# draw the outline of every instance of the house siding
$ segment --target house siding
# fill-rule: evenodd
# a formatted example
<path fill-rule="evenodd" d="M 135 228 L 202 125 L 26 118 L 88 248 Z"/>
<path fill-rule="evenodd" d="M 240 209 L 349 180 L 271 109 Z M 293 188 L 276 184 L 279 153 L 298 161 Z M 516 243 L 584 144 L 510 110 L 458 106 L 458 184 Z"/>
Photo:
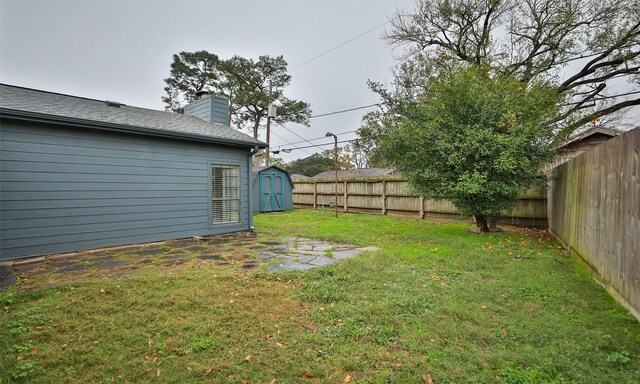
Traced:
<path fill-rule="evenodd" d="M 117 245 L 246 230 L 250 227 L 249 149 L 115 132 L 68 127 L 58 125 L 3 119 L 0 125 L 0 257 L 4 259 Z M 236 224 L 211 225 L 210 164 L 240 165 L 241 185 L 241 222 Z"/>

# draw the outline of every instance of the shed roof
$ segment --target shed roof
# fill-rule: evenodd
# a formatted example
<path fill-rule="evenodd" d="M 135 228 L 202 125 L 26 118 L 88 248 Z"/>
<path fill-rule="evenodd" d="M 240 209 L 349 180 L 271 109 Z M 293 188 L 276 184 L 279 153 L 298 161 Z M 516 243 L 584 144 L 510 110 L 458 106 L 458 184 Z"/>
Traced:
<path fill-rule="evenodd" d="M 0 115 L 30 120 L 51 121 L 67 124 L 106 129 L 172 137 L 191 140 L 213 142 L 217 143 L 251 147 L 255 146 L 266 147 L 264 143 L 243 133 L 224 125 L 213 123 L 191 116 L 124 105 L 113 106 L 104 101 L 3 84 L 0 84 Z"/>
<path fill-rule="evenodd" d="M 614 137 L 622 134 L 623 132 L 615 129 L 603 127 L 593 127 L 588 129 L 587 129 L 578 133 L 573 136 L 562 142 L 560 146 L 563 147 L 575 142 L 582 140 L 595 134 L 602 134 L 608 136 Z"/>
<path fill-rule="evenodd" d="M 273 165 L 268 165 L 270 166 L 263 166 L 253 167 L 252 170 L 252 179 L 254 180 L 256 179 L 258 174 L 263 171 L 272 168 L 278 170 L 283 173 L 285 173 L 292 187 L 295 188 L 293 182 L 292 178 L 289 172 L 277 166 Z"/>
<path fill-rule="evenodd" d="M 359 168 L 361 169 L 341 170 L 338 171 L 338 178 L 348 178 L 371 177 L 379 177 L 393 175 L 397 170 L 394 168 Z M 316 179 L 335 178 L 335 171 L 325 171 L 312 177 Z"/>

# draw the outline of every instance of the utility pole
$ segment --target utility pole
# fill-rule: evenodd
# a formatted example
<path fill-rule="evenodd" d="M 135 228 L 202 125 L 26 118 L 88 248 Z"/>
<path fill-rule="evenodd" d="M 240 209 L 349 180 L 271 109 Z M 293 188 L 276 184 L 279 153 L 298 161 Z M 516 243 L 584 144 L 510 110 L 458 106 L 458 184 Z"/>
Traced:
<path fill-rule="evenodd" d="M 338 161 L 338 155 L 337 136 L 331 132 L 327 132 L 325 136 L 329 137 L 333 136 L 334 140 L 334 160 L 335 178 L 334 193 L 335 211 L 335 215 L 337 219 L 338 215 Z"/>
<path fill-rule="evenodd" d="M 266 153 L 266 165 L 268 166 L 270 163 L 270 126 L 272 110 L 272 82 L 270 78 L 269 83 L 269 88 L 267 116 L 266 135 L 266 142 L 267 146 Z"/>

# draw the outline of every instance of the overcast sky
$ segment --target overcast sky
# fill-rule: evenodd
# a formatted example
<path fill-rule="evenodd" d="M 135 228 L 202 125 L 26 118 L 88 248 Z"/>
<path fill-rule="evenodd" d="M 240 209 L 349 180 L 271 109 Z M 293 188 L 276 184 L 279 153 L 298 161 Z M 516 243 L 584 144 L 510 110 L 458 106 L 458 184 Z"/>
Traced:
<path fill-rule="evenodd" d="M 393 64 L 393 53 L 379 37 L 388 25 L 382 26 L 397 9 L 411 7 L 411 1 L 74 1 L 0 1 L 0 81 L 4 83 L 102 100 L 114 100 L 130 105 L 162 110 L 163 80 L 168 77 L 172 55 L 181 51 L 206 50 L 226 59 L 234 55 L 255 58 L 261 55 L 283 55 L 289 64 L 292 83 L 285 93 L 288 97 L 310 102 L 314 115 L 377 103 L 378 99 L 367 87 L 367 80 L 389 81 Z M 306 139 L 322 137 L 328 130 L 337 134 L 358 129 L 364 110 L 313 119 L 310 127 L 291 124 L 287 127 Z M 281 127 L 272 129 L 272 147 L 296 147 L 310 145 Z M 282 155 L 287 160 L 308 156 L 321 149 L 307 148 Z M 299 64 L 379 26 L 380 27 L 296 68 Z M 340 140 L 356 138 L 355 132 L 338 136 Z M 322 139 L 312 143 L 325 143 L 332 140 Z"/>
<path fill-rule="evenodd" d="M 284 93 L 288 97 L 310 103 L 315 115 L 378 103 L 376 95 L 367 88 L 367 79 L 389 82 L 395 54 L 380 38 L 388 24 L 384 25 L 397 10 L 412 9 L 412 1 L 181 1 L 12 1 L 0 0 L 0 82 L 15 85 L 103 100 L 114 100 L 130 105 L 162 110 L 163 80 L 168 77 L 172 55 L 182 51 L 206 50 L 226 59 L 236 55 L 256 59 L 259 55 L 283 56 L 289 64 L 292 84 Z M 292 124 L 286 126 L 298 135 L 276 125 L 272 131 L 272 149 L 310 146 L 300 138 L 313 139 L 314 144 L 331 143 L 324 136 L 327 131 L 338 134 L 340 140 L 354 139 L 362 117 L 369 109 L 312 119 L 310 127 Z M 281 155 L 286 161 L 304 157 L 332 146 L 300 149 Z M 627 112 L 627 126 L 636 126 L 640 115 L 640 107 Z M 633 87 L 621 80 L 611 84 L 609 88 L 625 91 Z"/>

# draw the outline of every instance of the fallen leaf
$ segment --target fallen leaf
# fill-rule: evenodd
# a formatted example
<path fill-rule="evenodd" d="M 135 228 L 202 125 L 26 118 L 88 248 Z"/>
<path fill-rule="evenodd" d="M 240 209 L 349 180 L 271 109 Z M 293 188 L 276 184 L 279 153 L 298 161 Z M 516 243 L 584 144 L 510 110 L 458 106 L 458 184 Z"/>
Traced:
<path fill-rule="evenodd" d="M 35 348 L 32 348 L 31 353 L 33 354 L 35 354 L 39 351 Z"/>
<path fill-rule="evenodd" d="M 247 355 L 245 358 L 246 361 L 251 361 L 253 358 L 253 356 L 251 355 Z"/>
<path fill-rule="evenodd" d="M 190 367 L 185 368 L 190 372 L 192 371 L 192 368 Z"/>
<path fill-rule="evenodd" d="M 160 375 L 160 370 L 158 369 L 156 373 L 156 376 L 159 377 Z"/>
<path fill-rule="evenodd" d="M 102 293 L 107 293 L 107 292 L 104 288 L 99 291 Z"/>
<path fill-rule="evenodd" d="M 207 368 L 205 371 L 204 375 L 202 376 L 205 377 L 211 373 L 213 369 L 214 368 Z"/>
<path fill-rule="evenodd" d="M 166 340 L 166 344 L 169 345 L 172 343 L 172 338 L 170 337 L 169 336 Z"/>
<path fill-rule="evenodd" d="M 143 357 L 147 360 L 151 360 L 153 356 L 151 354 L 147 354 Z"/>
<path fill-rule="evenodd" d="M 343 381 L 343 383 L 350 383 L 351 379 L 351 376 L 350 375 L 346 375 Z"/>
<path fill-rule="evenodd" d="M 442 277 L 441 276 L 433 275 L 430 277 L 434 280 L 441 280 Z"/>
<path fill-rule="evenodd" d="M 434 384 L 434 382 L 431 376 L 429 375 L 425 376 L 423 376 L 422 379 L 425 384 Z"/>
<path fill-rule="evenodd" d="M 42 326 L 36 326 L 35 329 L 38 330 L 42 330 L 45 328 Z"/>
<path fill-rule="evenodd" d="M 284 349 L 286 346 L 284 344 L 280 343 L 276 343 L 277 347 L 281 348 L 279 349 Z"/>
<path fill-rule="evenodd" d="M 276 382 L 276 378 L 274 378 L 267 384 L 275 384 Z"/>
<path fill-rule="evenodd" d="M 315 378 L 313 374 L 311 372 L 307 371 L 306 370 L 303 374 L 306 378 L 311 379 Z"/>

